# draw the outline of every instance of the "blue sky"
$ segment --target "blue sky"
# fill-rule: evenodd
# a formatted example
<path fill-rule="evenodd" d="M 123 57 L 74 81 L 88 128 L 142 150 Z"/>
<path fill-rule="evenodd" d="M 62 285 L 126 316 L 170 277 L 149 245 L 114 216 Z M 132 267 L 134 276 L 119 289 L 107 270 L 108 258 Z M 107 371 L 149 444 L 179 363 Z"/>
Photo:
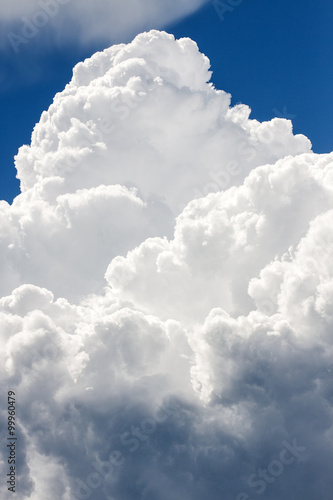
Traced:
<path fill-rule="evenodd" d="M 201 51 L 211 59 L 214 86 L 232 93 L 232 103 L 242 102 L 253 108 L 251 117 L 262 121 L 277 116 L 292 118 L 295 132 L 307 135 L 312 142 L 314 151 L 319 153 L 330 152 L 333 148 L 333 139 L 331 128 L 333 113 L 332 85 L 333 81 L 333 34 L 332 30 L 333 12 L 329 1 L 321 0 L 317 2 L 296 0 L 292 2 L 285 0 L 277 2 L 243 0 L 231 2 L 234 6 L 223 14 L 210 2 L 194 14 L 180 22 L 165 26 L 164 29 L 178 37 L 189 36 L 197 42 Z M 14 156 L 21 145 L 30 143 L 31 132 L 42 111 L 48 108 L 56 92 L 61 91 L 70 79 L 73 66 L 96 51 L 111 45 L 102 40 L 92 42 L 84 46 L 74 42 L 56 46 L 49 40 L 47 27 L 41 29 L 37 36 L 15 54 L 7 39 L 3 43 L 0 53 L 1 71 L 0 83 L 1 157 L 1 171 L 0 198 L 10 202 L 19 191 L 19 184 L 15 177 Z M 134 34 L 116 37 L 118 42 L 128 42 Z"/>

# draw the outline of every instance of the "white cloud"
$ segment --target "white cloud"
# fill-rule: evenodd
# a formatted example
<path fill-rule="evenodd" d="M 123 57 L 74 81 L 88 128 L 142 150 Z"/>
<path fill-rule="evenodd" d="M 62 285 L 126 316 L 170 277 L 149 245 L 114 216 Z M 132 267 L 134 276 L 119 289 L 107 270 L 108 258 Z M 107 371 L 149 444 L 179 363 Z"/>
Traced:
<path fill-rule="evenodd" d="M 18 0 L 11 2 L 0 0 L 0 20 L 3 24 L 3 29 L 13 46 L 19 49 L 26 44 L 16 37 L 20 36 L 29 41 L 42 32 L 48 32 L 51 38 L 61 43 L 69 39 L 74 43 L 80 42 L 84 44 L 98 40 L 109 42 L 114 42 L 131 37 L 146 29 L 160 28 L 169 23 L 177 21 L 194 12 L 204 5 L 208 0 L 88 0 Z"/>
<path fill-rule="evenodd" d="M 310 143 L 304 136 L 292 134 L 291 121 L 276 119 L 262 124 L 248 118 L 250 110 L 242 105 L 230 109 L 230 96 L 224 92 L 215 90 L 208 82 L 211 74 L 208 59 L 199 52 L 195 43 L 188 39 L 176 40 L 170 35 L 154 31 L 138 36 L 130 45 L 118 45 L 97 54 L 74 68 L 73 78 L 62 93 L 57 94 L 49 110 L 44 112 L 32 135 L 31 146 L 23 146 L 15 160 L 23 192 L 10 208 L 3 203 L 4 238 L 3 248 L 5 275 L 0 286 L 2 294 L 10 293 L 14 286 L 28 282 L 51 289 L 56 295 L 74 299 L 83 294 L 100 290 L 105 284 L 104 277 L 105 269 L 114 256 L 123 255 L 150 236 L 172 236 L 175 217 L 191 199 L 241 182 L 253 168 L 264 163 L 272 163 L 288 154 L 292 155 L 310 150 Z"/>
<path fill-rule="evenodd" d="M 138 36 L 131 44 L 115 46 L 78 65 L 69 84 L 44 114 L 33 132 L 31 145 L 22 147 L 15 161 L 23 190 L 11 206 L 2 201 L 0 222 L 1 270 L 0 329 L 2 386 L 17 390 L 20 498 L 36 500 L 111 499 L 213 499 L 248 500 L 263 492 L 267 500 L 330 498 L 332 450 L 332 326 L 333 270 L 330 256 L 333 238 L 333 154 L 315 155 L 307 138 L 293 135 L 291 122 L 279 118 L 263 124 L 249 118 L 249 108 L 241 104 L 230 109 L 230 96 L 209 84 L 209 62 L 189 39 L 176 41 L 169 35 L 155 31 Z M 7 460 L 2 449 L 1 474 L 7 474 Z"/>

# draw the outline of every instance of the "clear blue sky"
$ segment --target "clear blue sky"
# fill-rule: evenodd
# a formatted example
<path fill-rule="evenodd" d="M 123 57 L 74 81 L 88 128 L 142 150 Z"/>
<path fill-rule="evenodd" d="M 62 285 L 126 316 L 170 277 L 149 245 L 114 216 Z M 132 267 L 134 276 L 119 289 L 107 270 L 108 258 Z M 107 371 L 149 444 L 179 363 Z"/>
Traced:
<path fill-rule="evenodd" d="M 243 0 L 231 10 L 226 12 L 222 21 L 212 2 L 183 22 L 165 27 L 166 31 L 173 33 L 176 37 L 189 36 L 197 42 L 201 51 L 211 59 L 214 86 L 232 93 L 234 103 L 243 102 L 252 108 L 252 117 L 262 121 L 277 116 L 292 117 L 295 132 L 307 135 L 312 142 L 314 151 L 320 153 L 333 151 L 332 121 L 333 117 L 333 8 L 331 0 L 292 0 Z M 10 202 L 20 192 L 13 158 L 21 144 L 29 144 L 32 130 L 43 110 L 48 108 L 55 93 L 62 90 L 71 77 L 73 65 L 110 44 L 100 43 L 84 48 L 72 45 L 58 50 L 51 43 L 46 48 L 42 34 L 38 36 L 15 55 L 9 43 L 0 48 L 0 106 L 1 134 L 0 138 L 1 158 L 0 198 Z M 118 42 L 129 42 L 127 38 Z M 239 2 L 232 0 L 233 5 Z"/>

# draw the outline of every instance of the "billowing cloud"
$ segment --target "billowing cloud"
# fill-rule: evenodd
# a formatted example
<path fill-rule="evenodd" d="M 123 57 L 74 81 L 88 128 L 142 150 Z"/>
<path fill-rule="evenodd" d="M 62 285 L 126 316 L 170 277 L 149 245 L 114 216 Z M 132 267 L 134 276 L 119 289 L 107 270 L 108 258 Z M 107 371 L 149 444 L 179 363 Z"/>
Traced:
<path fill-rule="evenodd" d="M 1 204 L 1 377 L 3 387 L 15 390 L 19 412 L 17 435 L 19 439 L 17 477 L 20 498 L 37 500 L 112 499 L 251 500 L 261 494 L 268 500 L 330 498 L 332 487 L 330 464 L 332 460 L 332 326 L 333 270 L 331 261 L 333 205 L 333 154 L 315 155 L 304 135 L 293 135 L 291 121 L 280 119 L 262 123 L 250 119 L 247 105 L 230 106 L 230 96 L 210 85 L 209 61 L 189 38 L 178 40 L 154 30 L 138 36 L 131 44 L 114 46 L 76 66 L 72 81 L 58 94 L 33 131 L 31 146 L 22 146 L 15 160 L 23 192 L 11 204 Z M 4 478 L 9 464 L 2 449 L 1 472 Z"/>

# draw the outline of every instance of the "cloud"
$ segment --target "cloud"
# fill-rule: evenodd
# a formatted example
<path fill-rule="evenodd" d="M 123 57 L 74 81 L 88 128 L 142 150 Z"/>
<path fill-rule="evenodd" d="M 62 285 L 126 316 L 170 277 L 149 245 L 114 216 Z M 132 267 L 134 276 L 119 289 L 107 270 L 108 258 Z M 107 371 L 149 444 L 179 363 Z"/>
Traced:
<path fill-rule="evenodd" d="M 65 296 L 71 300 L 88 293 L 100 291 L 105 285 L 104 274 L 111 258 L 125 254 L 149 237 L 172 236 L 175 218 L 190 200 L 241 182 L 253 168 L 264 163 L 275 163 L 278 158 L 311 150 L 310 142 L 302 135 L 293 136 L 291 122 L 279 118 L 263 124 L 249 118 L 250 109 L 242 105 L 230 108 L 230 96 L 207 83 L 210 79 L 209 60 L 199 52 L 196 44 L 188 39 L 175 40 L 171 35 L 154 31 L 136 37 L 131 44 L 113 46 L 74 67 L 72 79 L 63 92 L 58 94 L 33 131 L 31 145 L 21 147 L 15 160 L 22 191 L 11 208 L 3 203 L 3 220 L 4 228 L 3 249 L 5 276 L 0 286 L 1 294 L 10 293 L 14 287 L 26 282 L 51 289 L 58 296 Z"/>
<path fill-rule="evenodd" d="M 0 330 L 2 386 L 15 390 L 19 412 L 17 435 L 20 441 L 17 474 L 20 498 L 60 500 L 89 499 L 211 499 L 249 500 L 262 493 L 269 500 L 284 498 L 331 498 L 332 427 L 332 280 L 333 154 L 315 155 L 306 136 L 293 135 L 291 121 L 278 118 L 262 123 L 250 119 L 250 109 L 244 105 L 230 106 L 230 96 L 210 85 L 209 61 L 190 39 L 177 40 L 163 32 L 153 31 L 137 36 L 131 44 L 114 46 L 75 66 L 72 81 L 58 94 L 33 131 L 31 146 L 23 146 L 15 159 L 22 190 L 11 206 L 2 201 L 0 222 L 1 268 Z M 2 450 L 1 474 L 7 475 L 7 458 Z"/>
<path fill-rule="evenodd" d="M 98 41 L 113 43 L 133 36 L 146 29 L 163 27 L 167 24 L 181 19 L 186 16 L 191 14 L 207 3 L 208 0 L 147 0 L 124 0 L 120 2 L 113 0 L 21 0 L 10 3 L 0 0 L 1 11 L 0 20 L 11 44 L 18 49 L 43 31 L 48 32 L 50 38 L 60 44 L 70 39 L 73 43 L 79 42 L 83 44 L 92 43 Z M 20 40 L 16 37 L 22 37 L 26 40 Z"/>

